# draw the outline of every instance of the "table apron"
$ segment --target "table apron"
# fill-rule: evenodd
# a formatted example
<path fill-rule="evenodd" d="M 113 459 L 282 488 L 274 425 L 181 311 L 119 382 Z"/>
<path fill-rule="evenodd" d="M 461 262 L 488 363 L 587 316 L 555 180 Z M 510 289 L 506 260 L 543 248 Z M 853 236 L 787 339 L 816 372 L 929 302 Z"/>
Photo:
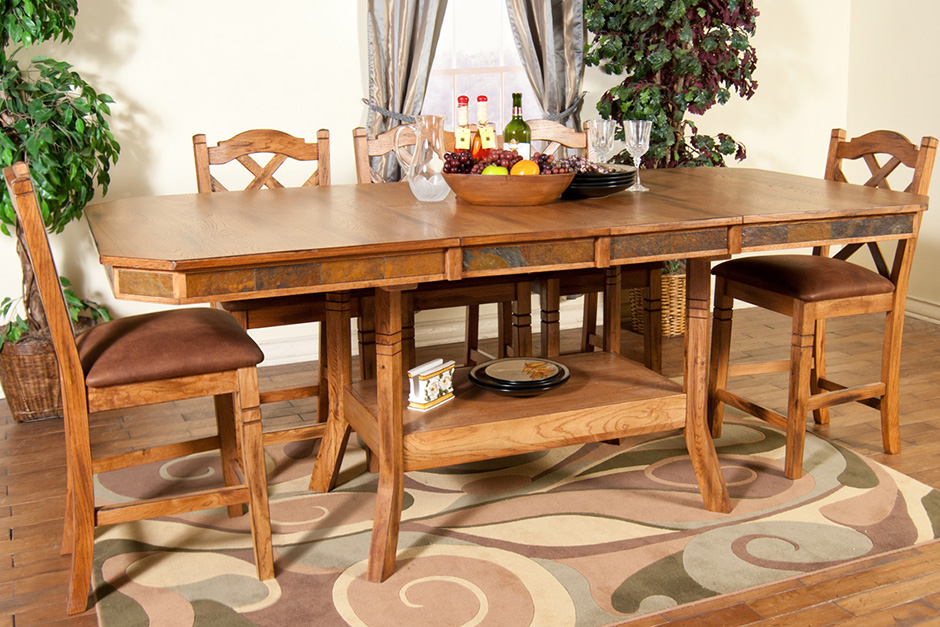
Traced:
<path fill-rule="evenodd" d="M 918 212 L 886 215 L 832 218 L 783 223 L 773 222 L 648 233 L 468 246 L 366 256 L 288 262 L 261 266 L 171 270 L 107 267 L 114 292 L 121 299 L 168 303 L 197 303 L 318 292 L 331 292 L 371 287 L 388 287 L 475 277 L 522 274 L 582 268 L 600 268 L 641 262 L 685 258 L 723 257 L 740 252 L 915 238 L 919 225 Z"/>
<path fill-rule="evenodd" d="M 301 293 L 342 291 L 370 287 L 404 285 L 443 280 L 449 276 L 448 250 L 434 250 L 394 255 L 332 259 L 247 267 L 227 267 L 184 271 L 162 270 L 144 270 L 116 267 L 108 268 L 114 293 L 118 298 L 159 302 L 194 303 L 287 295 Z"/>
<path fill-rule="evenodd" d="M 908 213 L 877 216 L 820 220 L 812 220 L 782 224 L 764 224 L 744 225 L 741 230 L 741 251 L 751 251 L 821 245 L 839 245 L 872 241 L 905 239 L 916 237 L 919 222 L 917 214 Z"/>

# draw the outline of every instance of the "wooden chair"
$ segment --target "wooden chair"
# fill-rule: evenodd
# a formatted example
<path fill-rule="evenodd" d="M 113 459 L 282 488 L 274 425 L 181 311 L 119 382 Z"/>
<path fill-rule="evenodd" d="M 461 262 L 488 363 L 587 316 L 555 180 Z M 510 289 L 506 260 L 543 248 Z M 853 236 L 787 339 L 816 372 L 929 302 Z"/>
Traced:
<path fill-rule="evenodd" d="M 205 134 L 198 134 L 193 137 L 198 192 L 229 191 L 211 172 L 211 167 L 236 161 L 245 167 L 253 177 L 244 189 L 279 188 L 285 187 L 274 175 L 288 159 L 304 162 L 316 162 L 316 168 L 301 186 L 330 185 L 330 161 L 329 130 L 322 129 L 317 132 L 317 143 L 309 143 L 302 139 L 277 130 L 250 130 L 239 134 L 212 147 L 207 146 Z M 302 294 L 281 297 L 257 298 L 216 303 L 216 306 L 230 312 L 244 330 L 314 322 L 322 323 L 325 318 L 325 294 Z M 283 389 L 267 390 L 260 394 L 262 404 L 316 397 L 318 401 L 318 423 L 324 423 L 328 409 L 326 370 L 323 363 L 326 353 L 326 334 L 321 324 L 319 353 L 320 358 L 317 384 Z M 266 445 L 318 437 L 322 436 L 323 424 L 266 432 L 263 439 Z M 265 165 L 261 165 L 254 157 L 263 154 L 273 155 Z M 375 361 L 367 356 L 363 360 L 364 368 Z"/>
<path fill-rule="evenodd" d="M 422 285 L 405 295 L 408 302 L 403 323 L 404 356 L 406 364 L 414 365 L 414 314 L 418 311 L 464 306 L 467 311 L 464 356 L 464 363 L 470 365 L 494 358 L 479 349 L 479 306 L 496 302 L 498 311 L 497 348 L 495 357 L 531 354 L 531 308 L 529 299 L 530 287 L 528 282 L 515 282 L 502 277 L 494 277 L 456 283 L 442 282 Z M 385 182 L 381 175 L 370 167 L 370 158 L 392 153 L 397 126 L 369 140 L 365 128 L 359 127 L 352 131 L 358 183 Z M 404 145 L 414 145 L 415 134 L 406 128 L 400 137 Z M 453 150 L 455 141 L 453 132 L 445 131 L 445 150 Z M 360 318 L 360 329 L 369 332 L 368 321 Z"/>
<path fill-rule="evenodd" d="M 264 358 L 260 350 L 228 313 L 210 308 L 180 309 L 119 319 L 99 324 L 75 339 L 27 166 L 20 162 L 4 170 L 4 176 L 18 220 L 17 237 L 28 253 L 33 266 L 61 374 L 67 465 L 67 494 L 63 554 L 71 554 L 67 612 L 76 613 L 86 610 L 92 566 L 95 527 L 223 506 L 229 507 L 230 514 L 241 514 L 241 504 L 248 504 L 258 577 L 263 580 L 274 578 L 272 545 L 261 432 L 256 365 Z M 105 457 L 93 458 L 90 444 L 89 415 L 95 412 L 211 395 L 219 411 L 217 435 Z M 98 473 L 179 457 L 215 449 L 220 450 L 224 485 L 187 494 L 99 506 L 95 505 L 93 477 Z M 238 477 L 239 466 L 244 479 Z"/>
<path fill-rule="evenodd" d="M 724 404 L 728 404 L 787 431 L 785 475 L 792 479 L 801 478 L 807 413 L 812 410 L 817 424 L 829 422 L 829 406 L 855 401 L 880 410 L 884 451 L 891 453 L 899 452 L 898 382 L 905 299 L 919 222 L 918 218 L 912 233 L 899 236 L 892 266 L 888 266 L 877 243 L 868 243 L 876 272 L 846 260 L 864 244 L 852 243 L 830 257 L 828 248 L 817 247 L 811 255 L 768 255 L 730 260 L 715 267 L 716 286 L 709 388 L 709 420 L 714 438 L 720 436 Z M 898 133 L 880 130 L 846 141 L 846 132 L 838 128 L 832 132 L 825 173 L 826 180 L 846 182 L 842 161 L 862 159 L 872 172 L 866 186 L 888 188 L 887 177 L 902 165 L 912 169 L 912 181 L 904 191 L 927 194 L 938 141 L 926 136 L 918 147 Z M 880 379 L 876 382 L 847 387 L 825 377 L 825 319 L 885 311 L 885 328 Z M 733 300 L 737 299 L 792 317 L 792 337 L 789 361 L 729 366 Z M 788 402 L 786 415 L 773 411 L 726 389 L 729 376 L 789 370 Z"/>
<path fill-rule="evenodd" d="M 598 294 L 605 293 L 611 294 L 611 298 L 605 298 L 605 321 L 616 320 L 620 325 L 619 298 L 614 302 L 619 290 L 608 291 L 616 273 L 604 270 L 589 269 L 564 272 L 548 276 L 538 283 L 541 311 L 542 352 L 545 357 L 557 356 L 560 351 L 560 303 L 563 296 L 585 295 L 584 302 L 580 351 L 604 350 L 603 337 L 597 330 Z M 662 341 L 661 286 L 662 263 L 656 262 L 620 267 L 620 290 L 632 288 L 642 289 L 644 342 L 643 361 L 648 368 L 658 372 L 662 372 Z M 588 140 L 589 121 L 585 121 L 585 131 L 580 132 L 553 121 L 545 120 L 529 120 L 532 142 L 542 142 L 541 153 L 554 154 L 562 147 L 582 151 L 589 160 L 593 158 Z"/>

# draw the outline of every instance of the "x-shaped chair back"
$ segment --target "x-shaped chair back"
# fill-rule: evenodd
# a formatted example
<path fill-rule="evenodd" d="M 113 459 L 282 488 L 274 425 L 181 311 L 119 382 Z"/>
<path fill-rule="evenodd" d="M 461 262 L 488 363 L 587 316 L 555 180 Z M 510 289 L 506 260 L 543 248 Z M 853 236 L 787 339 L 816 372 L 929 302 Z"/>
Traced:
<path fill-rule="evenodd" d="M 358 127 L 353 130 L 354 155 L 358 183 L 383 183 L 388 182 L 371 164 L 371 157 L 382 157 L 388 155 L 388 158 L 393 158 L 395 135 L 399 127 L 395 126 L 371 139 L 368 138 L 366 128 Z M 416 142 L 416 135 L 411 127 L 405 126 L 399 137 L 402 146 L 413 146 Z M 455 142 L 455 136 L 453 132 L 444 130 L 444 149 L 449 152 L 454 150 Z"/>
<path fill-rule="evenodd" d="M 589 159 L 593 158 L 589 153 L 589 143 L 587 139 L 587 133 L 578 131 L 555 121 L 542 119 L 527 120 L 530 130 L 532 142 L 546 142 L 540 153 L 548 155 L 555 155 L 559 149 L 563 148 L 583 151 L 581 152 Z"/>
<path fill-rule="evenodd" d="M 198 192 L 229 191 L 210 171 L 210 166 L 226 164 L 234 160 L 240 163 L 254 176 L 244 189 L 279 188 L 286 187 L 273 175 L 289 159 L 297 161 L 317 161 L 317 168 L 301 186 L 330 185 L 329 144 L 329 130 L 323 129 L 317 131 L 317 143 L 309 143 L 302 139 L 277 130 L 260 129 L 243 132 L 212 147 L 207 146 L 205 134 L 196 134 L 193 139 L 197 176 Z M 271 157 L 263 167 L 254 157 L 270 153 Z"/>
<path fill-rule="evenodd" d="M 871 132 L 846 142 L 846 132 L 841 129 L 834 129 L 832 133 L 826 167 L 825 178 L 832 181 L 849 182 L 842 169 L 844 159 L 853 160 L 862 159 L 868 166 L 871 176 L 863 185 L 891 190 L 887 178 L 902 165 L 912 169 L 912 180 L 903 190 L 907 192 L 926 194 L 930 181 L 923 173 L 931 171 L 926 161 L 934 159 L 934 151 L 924 149 L 932 138 L 924 138 L 919 149 L 905 137 L 897 132 L 884 130 Z M 882 163 L 879 156 L 886 160 Z"/>
<path fill-rule="evenodd" d="M 833 129 L 831 136 L 825 172 L 825 179 L 840 182 L 849 182 L 843 170 L 843 161 L 861 159 L 867 164 L 871 176 L 863 185 L 885 189 L 891 189 L 887 178 L 903 165 L 911 170 L 911 181 L 903 191 L 927 195 L 938 141 L 931 137 L 924 137 L 919 147 L 897 132 L 885 130 L 873 131 L 846 142 L 846 132 L 842 129 Z M 877 242 L 870 242 L 868 247 L 877 270 L 883 276 L 895 281 Z M 861 248 L 861 244 L 853 244 L 844 247 L 832 257 L 845 260 Z M 827 248 L 816 248 L 814 254 L 828 254 Z"/>

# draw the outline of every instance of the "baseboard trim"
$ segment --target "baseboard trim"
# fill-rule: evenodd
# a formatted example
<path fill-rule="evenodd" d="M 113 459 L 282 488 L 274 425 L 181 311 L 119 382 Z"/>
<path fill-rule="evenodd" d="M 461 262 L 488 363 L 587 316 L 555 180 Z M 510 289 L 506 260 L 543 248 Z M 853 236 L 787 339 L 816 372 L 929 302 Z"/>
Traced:
<path fill-rule="evenodd" d="M 317 325 L 305 325 L 301 327 L 295 327 L 300 332 L 273 337 L 254 331 L 250 332 L 264 351 L 265 358 L 261 366 L 279 365 L 316 359 L 318 350 Z M 416 346 L 424 346 L 463 342 L 465 330 L 465 319 L 464 308 L 451 308 L 447 309 L 419 312 L 416 316 Z M 562 301 L 560 309 L 562 329 L 580 328 L 583 312 L 581 298 Z M 495 337 L 497 333 L 496 305 L 483 305 L 480 312 L 480 337 Z M 533 303 L 533 318 L 538 325 L 538 301 Z M 353 341 L 353 352 L 357 353 L 357 345 Z M 537 333 L 538 328 L 532 330 Z"/>
<path fill-rule="evenodd" d="M 940 324 L 940 304 L 920 298 L 908 296 L 906 304 L 906 313 L 912 317 L 936 324 Z"/>

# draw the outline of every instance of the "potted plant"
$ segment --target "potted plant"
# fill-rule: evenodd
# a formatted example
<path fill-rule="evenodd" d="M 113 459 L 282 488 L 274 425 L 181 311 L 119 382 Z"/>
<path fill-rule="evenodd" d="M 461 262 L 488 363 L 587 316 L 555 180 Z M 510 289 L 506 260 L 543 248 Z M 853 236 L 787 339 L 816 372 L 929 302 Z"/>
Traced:
<path fill-rule="evenodd" d="M 644 167 L 670 167 L 699 165 L 722 166 L 727 155 L 740 160 L 746 157 L 744 146 L 724 132 L 713 137 L 700 134 L 695 124 L 686 118 L 687 113 L 701 115 L 715 105 L 727 103 L 733 90 L 748 100 L 758 87 L 752 76 L 757 62 L 756 52 L 748 41 L 755 31 L 758 13 L 753 0 L 672 0 L 665 4 L 659 0 L 628 0 L 621 2 L 606 0 L 585 0 L 585 18 L 591 37 L 585 53 L 585 64 L 600 67 L 606 74 L 625 75 L 624 81 L 604 93 L 597 105 L 601 117 L 616 119 L 620 124 L 616 138 L 623 139 L 622 121 L 626 119 L 648 119 L 653 121 L 649 149 L 643 159 Z M 615 159 L 630 163 L 629 155 L 622 151 Z"/>
<path fill-rule="evenodd" d="M 47 40 L 71 41 L 78 9 L 77 0 L 2 0 L 0 24 L 0 168 L 22 160 L 29 164 L 48 231 L 60 233 L 70 221 L 80 217 L 86 204 L 93 198 L 97 185 L 107 190 L 110 166 L 116 161 L 119 149 L 107 121 L 111 97 L 98 93 L 66 63 L 39 56 L 21 65 L 16 57 L 23 49 Z M 58 402 L 58 373 L 47 335 L 47 325 L 31 265 L 23 244 L 18 238 L 17 249 L 22 271 L 22 296 L 3 299 L 0 308 L 0 382 L 17 421 L 62 414 L 60 408 L 38 406 Z M 74 320 L 108 318 L 107 310 L 77 297 L 66 280 L 62 280 Z M 0 196 L 0 232 L 14 236 L 16 220 L 5 187 Z M 29 407 L 25 415 L 12 406 L 22 402 L 16 396 L 43 388 L 36 399 L 28 399 Z M 54 381 L 23 380 L 35 374 L 38 380 L 53 374 Z M 28 363 L 22 369 L 16 359 L 21 352 Z"/>
<path fill-rule="evenodd" d="M 653 121 L 649 149 L 643 158 L 643 167 L 724 166 L 726 157 L 745 158 L 746 148 L 727 133 L 719 133 L 713 137 L 700 133 L 687 114 L 701 115 L 715 105 L 728 102 L 732 90 L 748 100 L 758 86 L 753 78 L 757 57 L 749 38 L 755 31 L 758 13 L 753 0 L 672 0 L 666 4 L 658 0 L 585 0 L 585 20 L 591 35 L 586 47 L 585 64 L 600 67 L 606 74 L 624 75 L 623 81 L 603 94 L 597 105 L 601 117 L 618 120 L 617 139 L 624 139 L 622 121 L 632 119 L 648 119 Z M 673 263 L 664 268 L 663 299 L 663 335 L 682 335 L 685 329 L 685 305 L 684 264 Z M 632 163 L 631 157 L 624 151 L 613 157 L 614 162 Z M 631 313 L 640 306 L 640 294 L 630 294 Z M 642 317 L 632 314 L 634 331 L 641 331 Z"/>

